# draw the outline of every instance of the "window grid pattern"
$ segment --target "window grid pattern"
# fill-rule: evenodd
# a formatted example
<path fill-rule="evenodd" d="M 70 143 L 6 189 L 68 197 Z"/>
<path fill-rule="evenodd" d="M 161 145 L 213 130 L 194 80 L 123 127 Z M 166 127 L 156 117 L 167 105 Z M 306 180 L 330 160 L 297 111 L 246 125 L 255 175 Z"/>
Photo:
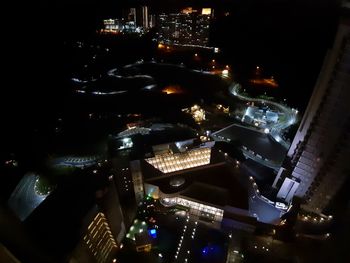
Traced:
<path fill-rule="evenodd" d="M 146 159 L 146 161 L 157 169 L 164 173 L 169 173 L 182 170 L 196 167 L 206 165 L 210 163 L 211 152 L 211 148 L 197 148 L 199 149 L 190 150 L 183 153 L 169 154 L 169 153 L 161 155 L 155 156 L 156 157 Z"/>
<path fill-rule="evenodd" d="M 95 217 L 88 227 L 87 232 L 84 238 L 85 243 L 90 251 L 96 259 L 97 263 L 103 263 L 108 261 L 110 257 L 111 253 L 113 249 L 117 248 L 117 245 L 113 237 L 105 215 L 103 213 L 99 212 Z"/>

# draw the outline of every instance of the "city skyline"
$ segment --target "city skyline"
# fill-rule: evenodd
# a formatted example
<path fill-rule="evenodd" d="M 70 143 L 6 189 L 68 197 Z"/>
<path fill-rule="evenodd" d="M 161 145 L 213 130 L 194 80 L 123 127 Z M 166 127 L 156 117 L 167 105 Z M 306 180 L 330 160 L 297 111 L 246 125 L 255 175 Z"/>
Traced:
<path fill-rule="evenodd" d="M 324 0 L 317 3 L 269 0 L 265 2 L 253 0 L 213 2 L 142 1 L 69 3 L 65 1 L 32 7 L 31 19 L 16 19 L 22 27 L 11 26 L 12 35 L 5 35 L 5 42 L 12 43 L 9 81 L 4 94 L 2 150 L 0 157 L 0 238 L 0 261 L 9 262 L 81 263 L 134 262 L 154 263 L 307 262 L 347 262 L 350 257 L 346 247 L 350 237 L 349 183 L 349 90 L 349 3 Z"/>

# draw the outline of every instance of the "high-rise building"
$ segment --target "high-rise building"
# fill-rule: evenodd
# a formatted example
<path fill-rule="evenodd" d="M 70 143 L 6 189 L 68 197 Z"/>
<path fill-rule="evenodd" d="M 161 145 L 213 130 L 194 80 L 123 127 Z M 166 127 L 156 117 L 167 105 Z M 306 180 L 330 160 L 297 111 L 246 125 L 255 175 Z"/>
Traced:
<path fill-rule="evenodd" d="M 210 20 L 210 14 L 207 14 L 203 13 L 205 14 L 199 14 L 197 17 L 195 26 L 194 37 L 195 42 L 200 43 L 200 45 L 204 45 L 205 46 L 208 44 L 209 40 Z"/>
<path fill-rule="evenodd" d="M 130 164 L 132 175 L 133 182 L 134 186 L 134 190 L 136 202 L 138 204 L 143 200 L 144 196 L 144 190 L 142 176 L 140 164 L 140 161 L 138 160 L 133 160 L 135 161 L 131 161 Z"/>
<path fill-rule="evenodd" d="M 89 225 L 83 238 L 87 247 L 90 252 L 95 258 L 97 262 L 111 262 L 113 254 L 113 250 L 116 250 L 118 247 L 114 238 L 107 220 L 105 216 L 102 212 L 98 212 Z"/>
<path fill-rule="evenodd" d="M 154 13 L 153 15 L 150 14 L 150 10 L 148 6 L 139 6 L 137 7 L 130 8 L 124 9 L 122 11 L 123 15 L 122 16 L 126 27 L 127 27 L 131 25 L 136 29 L 137 28 L 141 28 L 146 31 L 147 31 L 148 28 L 151 28 L 155 26 L 155 17 Z"/>
<path fill-rule="evenodd" d="M 28 262 L 66 262 L 66 258 L 72 263 L 82 262 L 87 263 L 110 262 L 117 248 L 125 235 L 126 229 L 117 191 L 113 179 L 113 175 L 108 175 L 102 172 L 97 175 L 97 170 L 90 168 L 74 170 L 74 175 L 64 183 L 51 187 L 43 176 L 32 173 L 25 175 L 13 192 L 8 202 L 9 210 L 0 206 L 1 217 L 7 221 L 6 226 L 17 230 L 8 233 L 15 234 L 15 238 L 4 236 L 5 247 L 16 257 L 21 261 Z"/>
<path fill-rule="evenodd" d="M 310 211 L 320 213 L 326 208 L 350 175 L 350 113 L 348 105 L 350 98 L 350 90 L 347 86 L 350 82 L 350 26 L 349 21 L 343 21 L 340 25 L 332 48 L 327 54 L 316 85 L 298 130 L 287 155 L 286 164 L 280 171 L 274 182 L 274 186 L 280 189 L 277 197 L 289 202 L 294 195 L 304 198 L 306 202 L 304 208 Z"/>
<path fill-rule="evenodd" d="M 142 6 L 141 9 L 142 25 L 143 28 L 145 29 L 149 28 L 149 22 L 148 7 L 146 6 Z"/>
<path fill-rule="evenodd" d="M 105 27 L 104 30 L 109 32 L 113 32 L 117 33 L 123 30 L 123 26 L 121 21 L 118 19 L 105 19 L 104 21 L 103 19 L 104 27 Z"/>
<path fill-rule="evenodd" d="M 163 14 L 159 15 L 158 28 L 159 30 L 158 35 L 158 39 L 160 43 L 168 44 L 183 45 L 188 45 L 207 46 L 209 41 L 210 19 L 210 15 L 206 14 L 201 14 L 191 9 L 187 9 L 179 13 Z"/>
<path fill-rule="evenodd" d="M 155 26 L 155 15 L 150 15 L 148 6 L 140 6 L 142 7 L 122 9 L 122 19 L 107 19 L 103 20 L 104 28 L 100 32 L 106 34 L 110 33 L 115 34 L 120 33 L 124 33 L 128 34 L 129 33 L 133 34 L 135 33 L 142 34 L 148 31 L 148 29 Z"/>
<path fill-rule="evenodd" d="M 136 25 L 138 21 L 137 20 L 137 13 L 136 8 L 130 8 L 129 11 L 128 15 L 128 19 L 129 21 L 133 21 L 135 25 Z"/>
<path fill-rule="evenodd" d="M 123 213 L 120 206 L 119 199 L 112 177 L 111 182 L 106 189 L 100 190 L 96 193 L 97 200 L 88 213 L 81 219 L 82 223 L 80 230 L 80 237 L 79 241 L 72 252 L 69 254 L 70 263 L 78 263 L 82 262 L 87 263 L 96 263 L 111 262 L 125 235 L 126 230 Z"/>
<path fill-rule="evenodd" d="M 154 14 L 150 14 L 152 15 L 149 15 L 149 27 L 152 28 L 156 26 L 156 16 Z"/>

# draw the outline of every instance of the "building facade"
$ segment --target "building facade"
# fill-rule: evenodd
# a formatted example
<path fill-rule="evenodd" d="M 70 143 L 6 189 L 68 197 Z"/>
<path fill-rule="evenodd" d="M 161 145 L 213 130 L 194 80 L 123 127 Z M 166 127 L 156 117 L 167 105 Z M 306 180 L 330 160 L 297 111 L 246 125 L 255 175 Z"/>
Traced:
<path fill-rule="evenodd" d="M 318 213 L 322 212 L 337 193 L 347 178 L 350 174 L 350 164 L 349 160 L 350 152 L 350 113 L 348 105 L 350 98 L 350 92 L 348 85 L 350 82 L 350 30 L 349 21 L 345 21 L 339 26 L 333 47 L 327 54 L 316 85 L 303 118 L 287 155 L 287 165 L 281 169 L 276 178 L 274 184 L 277 188 L 281 187 L 277 197 L 296 195 L 306 200 L 305 209 Z M 289 183 L 290 187 L 286 186 L 286 179 Z M 295 183 L 298 183 L 297 188 Z"/>
<path fill-rule="evenodd" d="M 113 250 L 116 250 L 118 247 L 114 238 L 107 220 L 105 216 L 102 212 L 98 212 L 89 225 L 83 239 L 89 250 L 93 255 L 96 259 L 96 262 L 106 262 L 111 261 L 111 257 L 113 256 Z"/>
<path fill-rule="evenodd" d="M 210 14 L 201 14 L 197 12 L 181 12 L 183 13 L 160 14 L 158 21 L 158 41 L 161 43 L 173 45 L 188 45 L 203 46 L 207 46 L 209 42 L 210 18 Z"/>
<path fill-rule="evenodd" d="M 154 27 L 155 25 L 155 15 L 150 13 L 150 8 L 147 6 L 139 6 L 137 7 L 123 9 L 123 20 L 126 22 L 133 22 L 131 23 L 135 25 L 135 27 L 139 27 L 146 31 L 150 28 Z"/>

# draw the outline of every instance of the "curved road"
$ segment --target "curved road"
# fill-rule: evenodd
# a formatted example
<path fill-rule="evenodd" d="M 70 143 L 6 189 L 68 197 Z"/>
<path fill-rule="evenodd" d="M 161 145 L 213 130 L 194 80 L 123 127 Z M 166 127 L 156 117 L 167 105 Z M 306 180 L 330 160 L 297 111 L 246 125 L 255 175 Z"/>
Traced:
<path fill-rule="evenodd" d="M 257 98 L 252 98 L 239 94 L 239 91 L 240 85 L 236 83 L 232 83 L 228 88 L 230 93 L 241 100 L 245 101 L 263 103 L 267 105 L 271 105 L 277 108 L 282 112 L 283 112 L 286 118 L 284 121 L 279 122 L 276 124 L 270 126 L 270 131 L 269 135 L 276 141 L 286 148 L 287 149 L 289 149 L 290 145 L 290 143 L 283 139 L 280 135 L 283 130 L 296 123 L 297 121 L 297 115 L 298 111 L 285 106 L 279 103 L 268 100 L 261 99 Z"/>

